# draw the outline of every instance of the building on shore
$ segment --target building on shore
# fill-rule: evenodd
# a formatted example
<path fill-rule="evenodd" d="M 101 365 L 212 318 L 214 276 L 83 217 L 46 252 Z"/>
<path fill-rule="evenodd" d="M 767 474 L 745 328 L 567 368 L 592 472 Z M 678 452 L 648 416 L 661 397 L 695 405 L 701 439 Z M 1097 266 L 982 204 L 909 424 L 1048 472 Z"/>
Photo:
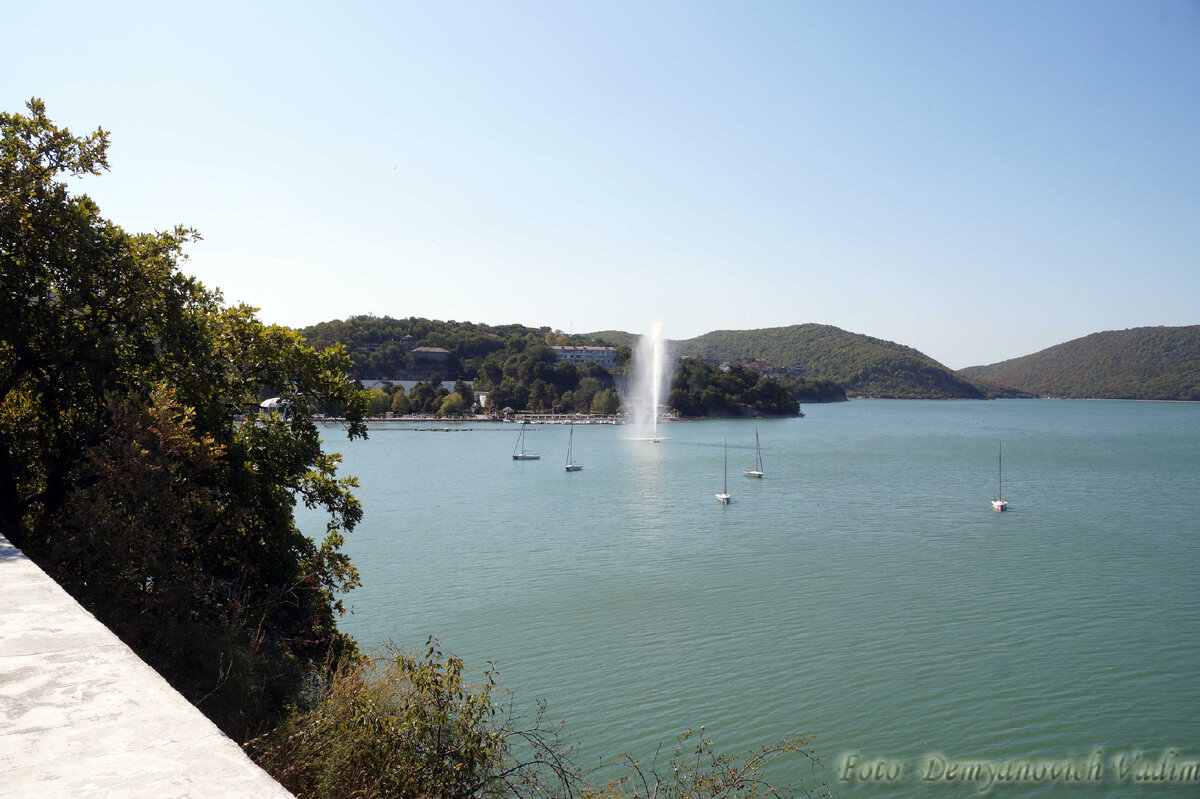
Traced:
<path fill-rule="evenodd" d="M 618 351 L 616 347 L 606 346 L 571 346 L 557 345 L 551 347 L 555 354 L 556 362 L 569 362 L 577 366 L 582 366 L 588 362 L 593 362 L 607 369 L 612 369 L 617 365 Z"/>

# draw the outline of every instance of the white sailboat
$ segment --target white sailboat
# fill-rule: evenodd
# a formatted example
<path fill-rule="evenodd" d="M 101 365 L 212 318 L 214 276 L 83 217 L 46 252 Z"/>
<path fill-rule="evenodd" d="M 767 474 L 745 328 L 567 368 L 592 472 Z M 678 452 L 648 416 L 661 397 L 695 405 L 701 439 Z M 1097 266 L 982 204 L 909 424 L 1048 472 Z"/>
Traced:
<path fill-rule="evenodd" d="M 727 439 L 725 442 L 725 456 L 724 483 L 723 492 L 715 494 L 716 500 L 721 504 L 726 505 L 731 503 L 731 495 L 728 491 L 727 480 Z"/>
<path fill-rule="evenodd" d="M 524 443 L 526 429 L 528 425 L 528 421 L 522 421 L 517 443 L 513 451 L 512 459 L 516 461 L 535 460 L 540 459 L 540 454 L 526 451 Z"/>
<path fill-rule="evenodd" d="M 1002 498 L 1002 443 L 1000 443 L 998 453 L 998 490 L 996 496 L 992 501 L 992 507 L 997 512 L 1004 512 L 1007 508 L 1008 502 Z"/>
<path fill-rule="evenodd" d="M 756 426 L 756 445 L 755 449 L 756 453 L 756 463 L 753 469 L 742 470 L 745 476 L 761 479 L 764 475 L 760 449 L 758 431 Z"/>
<path fill-rule="evenodd" d="M 572 459 L 573 441 L 573 423 L 570 428 L 567 453 L 565 467 L 565 472 L 572 472 L 581 470 L 584 467 L 580 464 L 574 463 Z"/>

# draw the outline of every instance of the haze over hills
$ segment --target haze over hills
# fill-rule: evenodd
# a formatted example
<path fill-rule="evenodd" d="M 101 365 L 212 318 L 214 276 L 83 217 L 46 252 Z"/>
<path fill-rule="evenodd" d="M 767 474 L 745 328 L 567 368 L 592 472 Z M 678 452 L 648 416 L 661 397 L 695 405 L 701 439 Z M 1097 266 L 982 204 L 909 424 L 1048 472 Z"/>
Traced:
<path fill-rule="evenodd" d="M 990 365 L 968 367 L 957 372 L 964 378 L 1014 388 L 1034 395 L 1068 398 L 1091 398 L 1200 401 L 1200 325 L 1175 327 L 1145 327 L 1095 333 L 1025 356 Z"/>
<path fill-rule="evenodd" d="M 674 353 L 681 356 L 694 355 L 708 360 L 737 362 L 763 359 L 777 366 L 790 366 L 802 368 L 808 377 L 831 380 L 843 386 L 848 395 L 907 398 L 985 398 L 990 392 L 974 384 L 928 356 L 910 347 L 825 325 L 810 323 L 785 327 L 715 331 L 690 339 L 671 342 Z M 618 345 L 633 346 L 638 336 L 620 331 L 600 331 L 588 335 Z"/>

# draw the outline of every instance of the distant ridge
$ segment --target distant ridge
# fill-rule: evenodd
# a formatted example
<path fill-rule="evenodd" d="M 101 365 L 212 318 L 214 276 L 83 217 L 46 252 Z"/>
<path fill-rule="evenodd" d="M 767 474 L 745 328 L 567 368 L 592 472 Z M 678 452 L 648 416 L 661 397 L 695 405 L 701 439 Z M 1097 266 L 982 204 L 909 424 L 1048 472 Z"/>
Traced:
<path fill-rule="evenodd" d="M 1173 400 L 1200 401 L 1200 325 L 1175 327 L 1145 327 L 1095 333 L 1021 357 L 986 366 L 974 366 L 959 370 L 958 374 L 966 379 L 984 381 L 1045 397 L 1110 399 Z"/>
<path fill-rule="evenodd" d="M 712 361 L 740 362 L 763 358 L 774 365 L 800 367 L 811 378 L 830 380 L 842 386 L 852 396 L 941 399 L 956 398 L 983 399 L 989 393 L 918 350 L 892 342 L 846 331 L 831 325 L 809 324 L 751 330 L 728 330 L 714 331 L 691 339 L 672 342 L 672 348 L 678 355 L 693 355 Z M 619 346 L 633 346 L 638 336 L 620 331 L 601 331 L 588 335 Z"/>

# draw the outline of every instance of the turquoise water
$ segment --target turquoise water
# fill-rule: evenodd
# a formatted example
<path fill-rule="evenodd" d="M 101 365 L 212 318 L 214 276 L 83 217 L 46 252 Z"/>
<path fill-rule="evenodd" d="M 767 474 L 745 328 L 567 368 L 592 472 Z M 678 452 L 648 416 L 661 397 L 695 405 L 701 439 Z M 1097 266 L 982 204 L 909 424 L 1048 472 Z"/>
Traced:
<path fill-rule="evenodd" d="M 625 439 L 626 426 L 576 426 L 574 455 L 584 471 L 563 472 L 568 428 L 548 425 L 529 432 L 527 448 L 542 452 L 541 461 L 512 462 L 516 426 L 480 424 L 453 434 L 376 426 L 368 441 L 346 442 L 331 428 L 327 444 L 345 455 L 344 472 L 359 476 L 366 517 L 345 547 L 363 574 L 343 627 L 365 644 L 385 640 L 418 645 L 431 633 L 474 666 L 493 660 L 521 703 L 543 698 L 592 764 L 625 751 L 645 758 L 684 730 L 704 724 L 720 748 L 739 751 L 798 732 L 812 732 L 824 767 L 814 777 L 799 759 L 771 774 L 779 782 L 826 782 L 842 796 L 958 796 L 982 793 L 987 780 L 945 779 L 949 763 L 980 764 L 1018 774 L 1022 763 L 1044 761 L 1044 776 L 993 785 L 988 793 L 1012 796 L 1195 796 L 1200 778 L 1148 783 L 1134 778 L 1162 761 L 1180 770 L 1200 755 L 1200 405 L 1069 401 L 922 402 L 857 401 L 806 407 L 806 419 L 677 423 L 661 428 L 661 444 Z M 991 511 L 999 441 L 1004 447 L 1005 515 Z M 766 479 L 748 480 L 756 423 L 762 442 Z M 728 441 L 731 507 L 714 501 L 722 485 L 723 439 Z M 867 782 L 861 766 L 882 760 L 896 779 Z M 1072 784 L 1067 765 L 1093 768 L 1091 783 Z M 322 521 L 302 516 L 315 534 Z"/>

